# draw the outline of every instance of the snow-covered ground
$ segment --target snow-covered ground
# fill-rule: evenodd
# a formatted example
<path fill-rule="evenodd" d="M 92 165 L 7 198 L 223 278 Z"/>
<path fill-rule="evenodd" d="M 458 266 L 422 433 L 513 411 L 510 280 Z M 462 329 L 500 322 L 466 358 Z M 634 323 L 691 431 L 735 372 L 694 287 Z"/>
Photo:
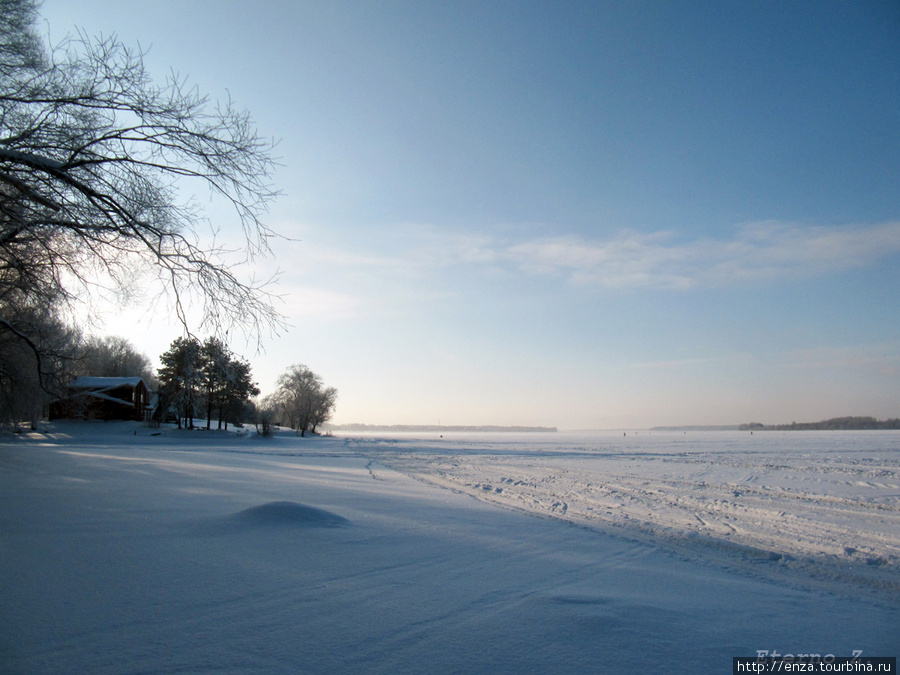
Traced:
<path fill-rule="evenodd" d="M 900 654 L 898 535 L 900 434 L 694 434 L 473 436 L 300 438 L 285 433 L 268 440 L 211 432 L 154 431 L 124 423 L 56 424 L 39 433 L 0 437 L 0 673 L 502 673 L 729 672 L 732 656 L 770 652 L 886 656 Z"/>
<path fill-rule="evenodd" d="M 533 437 L 441 438 L 422 447 L 421 440 L 399 446 L 397 453 L 381 455 L 393 467 L 434 484 L 462 491 L 484 501 L 598 528 L 618 530 L 634 536 L 644 535 L 707 555 L 716 552 L 729 555 L 731 562 L 770 560 L 819 578 L 859 583 L 900 595 L 900 432 L 685 432 L 681 433 L 619 432 L 603 434 L 545 434 Z"/>

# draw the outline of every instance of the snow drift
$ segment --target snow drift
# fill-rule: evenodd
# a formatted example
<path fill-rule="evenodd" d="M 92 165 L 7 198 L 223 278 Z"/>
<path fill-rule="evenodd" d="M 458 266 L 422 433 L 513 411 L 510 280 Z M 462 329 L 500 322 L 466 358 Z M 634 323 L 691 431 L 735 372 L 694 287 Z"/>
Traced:
<path fill-rule="evenodd" d="M 227 518 L 226 522 L 239 526 L 270 526 L 308 528 L 320 527 L 325 528 L 343 527 L 351 524 L 348 520 L 338 515 L 322 509 L 289 501 L 276 501 L 245 509 Z"/>

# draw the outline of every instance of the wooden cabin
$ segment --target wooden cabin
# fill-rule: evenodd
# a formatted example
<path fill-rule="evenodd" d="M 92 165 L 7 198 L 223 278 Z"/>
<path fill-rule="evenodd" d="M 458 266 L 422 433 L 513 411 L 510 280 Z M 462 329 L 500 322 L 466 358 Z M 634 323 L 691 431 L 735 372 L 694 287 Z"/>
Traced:
<path fill-rule="evenodd" d="M 50 404 L 49 415 L 50 419 L 134 420 L 143 421 L 149 417 L 150 409 L 150 398 L 146 385 L 141 377 L 99 377 L 81 376 L 69 383 L 66 395 Z"/>

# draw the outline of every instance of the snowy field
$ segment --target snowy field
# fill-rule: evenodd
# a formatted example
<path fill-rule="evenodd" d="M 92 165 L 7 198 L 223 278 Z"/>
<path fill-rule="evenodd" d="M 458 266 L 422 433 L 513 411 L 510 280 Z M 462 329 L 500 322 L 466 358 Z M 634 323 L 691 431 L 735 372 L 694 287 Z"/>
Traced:
<path fill-rule="evenodd" d="M 505 438 L 503 434 L 482 437 L 448 436 L 423 445 L 420 439 L 398 445 L 396 453 L 382 453 L 382 462 L 431 483 L 465 492 L 481 500 L 594 528 L 642 536 L 707 555 L 726 553 L 733 563 L 769 561 L 827 579 L 861 584 L 896 594 L 900 591 L 900 432 L 645 432 L 601 434 L 540 434 Z"/>
<path fill-rule="evenodd" d="M 581 435 L 363 436 L 303 439 L 287 433 L 268 440 L 214 432 L 155 431 L 125 423 L 55 424 L 38 433 L 0 437 L 0 673 L 730 673 L 732 657 L 769 653 L 897 656 L 900 645 L 900 433 L 724 433 Z"/>

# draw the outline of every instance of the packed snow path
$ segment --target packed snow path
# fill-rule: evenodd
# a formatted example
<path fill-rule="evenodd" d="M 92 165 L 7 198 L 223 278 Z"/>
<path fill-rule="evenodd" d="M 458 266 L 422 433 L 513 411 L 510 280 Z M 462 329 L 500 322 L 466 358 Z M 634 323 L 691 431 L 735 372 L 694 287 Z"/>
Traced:
<path fill-rule="evenodd" d="M 390 470 L 375 455 L 396 453 L 398 447 L 369 439 L 302 439 L 285 434 L 268 441 L 210 432 L 151 432 L 125 424 L 56 425 L 45 433 L 0 438 L 0 673 L 504 673 L 729 672 L 732 657 L 756 652 L 889 655 L 900 653 L 900 607 L 895 601 L 804 585 L 791 578 L 775 580 L 672 554 L 669 548 L 491 506 Z"/>

